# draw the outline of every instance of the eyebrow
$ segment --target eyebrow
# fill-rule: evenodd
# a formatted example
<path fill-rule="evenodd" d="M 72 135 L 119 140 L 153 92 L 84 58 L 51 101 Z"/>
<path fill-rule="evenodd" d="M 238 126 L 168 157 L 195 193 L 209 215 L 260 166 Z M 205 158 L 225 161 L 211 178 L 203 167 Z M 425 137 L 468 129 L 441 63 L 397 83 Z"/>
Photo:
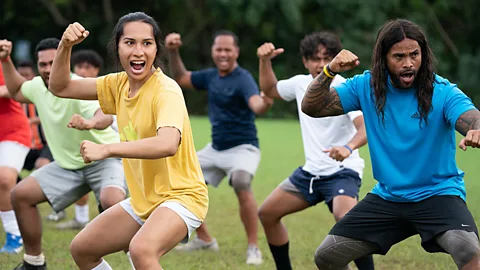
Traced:
<path fill-rule="evenodd" d="M 152 41 L 155 39 L 148 37 L 150 38 L 145 38 L 141 40 L 145 41 Z M 134 38 L 128 37 L 124 37 L 123 40 L 137 40 Z"/>

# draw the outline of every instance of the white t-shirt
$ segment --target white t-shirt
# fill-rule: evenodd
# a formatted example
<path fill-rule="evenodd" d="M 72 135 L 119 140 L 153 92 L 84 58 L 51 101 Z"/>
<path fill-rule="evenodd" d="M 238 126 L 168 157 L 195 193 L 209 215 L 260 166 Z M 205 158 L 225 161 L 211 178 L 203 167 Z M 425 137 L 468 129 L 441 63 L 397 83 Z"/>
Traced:
<path fill-rule="evenodd" d="M 314 78 L 310 75 L 298 75 L 286 80 L 282 80 L 277 83 L 277 90 L 280 96 L 286 101 L 291 101 L 296 99 L 304 147 L 306 162 L 303 169 L 313 175 L 329 175 L 335 173 L 345 167 L 353 170 L 359 173 L 360 177 L 363 175 L 364 161 L 359 155 L 358 150 L 354 150 L 352 154 L 341 163 L 329 157 L 328 153 L 322 151 L 335 146 L 342 146 L 347 144 L 353 137 L 357 131 L 352 121 L 358 116 L 362 115 L 361 111 L 350 112 L 346 114 L 338 116 L 321 118 L 312 118 L 301 111 L 301 103 L 309 84 Z M 331 83 L 333 87 L 340 84 L 346 80 L 338 74 Z"/>

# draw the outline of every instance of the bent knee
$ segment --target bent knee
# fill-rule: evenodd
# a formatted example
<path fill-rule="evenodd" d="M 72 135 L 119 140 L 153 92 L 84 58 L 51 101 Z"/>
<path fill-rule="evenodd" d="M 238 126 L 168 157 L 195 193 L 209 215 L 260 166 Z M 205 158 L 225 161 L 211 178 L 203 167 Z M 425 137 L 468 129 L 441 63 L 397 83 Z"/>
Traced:
<path fill-rule="evenodd" d="M 230 182 L 232 186 L 237 193 L 241 191 L 250 191 L 251 189 L 251 184 L 253 177 L 251 174 L 245 171 L 236 171 L 232 173 Z"/>
<path fill-rule="evenodd" d="M 124 200 L 126 197 L 126 191 L 121 188 L 111 186 L 113 187 L 107 187 L 103 189 L 102 190 L 100 196 L 100 201 L 101 207 L 105 210 Z"/>
<path fill-rule="evenodd" d="M 72 241 L 70 244 L 70 250 L 71 254 L 75 261 L 79 259 L 88 257 L 92 256 L 91 252 L 91 248 L 88 243 L 88 242 L 83 239 L 82 233 L 79 233 Z"/>
<path fill-rule="evenodd" d="M 14 187 L 16 183 L 18 174 L 16 170 L 12 168 L 8 167 L 0 167 L 0 192 L 10 192 L 12 188 L 13 187 Z"/>
<path fill-rule="evenodd" d="M 133 238 L 129 246 L 129 251 L 131 258 L 136 264 L 137 266 L 137 263 L 146 262 L 154 258 L 158 260 L 165 252 L 166 254 L 166 250 L 157 252 L 155 252 L 155 249 L 151 247 L 153 246 L 146 244 L 149 242 L 138 239 Z"/>

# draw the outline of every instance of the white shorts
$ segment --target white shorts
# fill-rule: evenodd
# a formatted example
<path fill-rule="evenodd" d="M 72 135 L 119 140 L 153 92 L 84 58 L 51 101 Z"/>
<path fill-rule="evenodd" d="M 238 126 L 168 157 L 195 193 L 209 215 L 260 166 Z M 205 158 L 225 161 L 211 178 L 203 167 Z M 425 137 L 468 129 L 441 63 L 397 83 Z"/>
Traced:
<path fill-rule="evenodd" d="M 22 170 L 26 157 L 30 151 L 29 147 L 26 146 L 17 142 L 11 141 L 0 141 L 0 167 L 8 167 L 16 169 L 18 173 Z"/>
<path fill-rule="evenodd" d="M 226 150 L 219 151 L 213 148 L 211 143 L 210 143 L 199 151 L 197 153 L 199 161 L 206 183 L 217 187 L 226 175 L 230 182 L 231 174 L 236 171 L 245 171 L 254 176 L 261 160 L 261 154 L 259 148 L 250 144 L 242 144 Z"/>
<path fill-rule="evenodd" d="M 161 204 L 157 207 L 166 207 L 172 210 L 180 216 L 184 221 L 188 229 L 188 233 L 186 237 L 180 243 L 187 243 L 191 235 L 202 223 L 194 214 L 178 202 L 174 201 L 166 201 Z M 144 223 L 140 217 L 135 214 L 132 207 L 130 202 L 131 198 L 126 199 L 119 203 L 124 209 L 135 220 L 142 226 Z"/>

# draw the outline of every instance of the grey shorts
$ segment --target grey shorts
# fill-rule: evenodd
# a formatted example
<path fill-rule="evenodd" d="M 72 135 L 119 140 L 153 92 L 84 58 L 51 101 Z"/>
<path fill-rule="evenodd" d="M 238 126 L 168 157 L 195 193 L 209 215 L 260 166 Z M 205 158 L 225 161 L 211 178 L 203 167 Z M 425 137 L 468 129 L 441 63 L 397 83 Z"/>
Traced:
<path fill-rule="evenodd" d="M 31 175 L 36 179 L 50 204 L 56 212 L 63 210 L 75 202 L 90 191 L 94 192 L 98 203 L 100 200 L 100 193 L 103 188 L 108 187 L 117 187 L 126 192 L 127 190 L 122 163 L 119 159 L 110 158 L 105 160 L 95 162 L 92 164 L 77 170 L 69 170 L 59 167 L 56 162 L 50 163 L 33 172 Z"/>
<path fill-rule="evenodd" d="M 210 143 L 201 150 L 197 152 L 197 154 L 206 183 L 217 187 L 225 176 L 226 176 L 230 179 L 231 174 L 235 171 L 245 171 L 254 176 L 260 162 L 261 156 L 260 150 L 256 147 L 250 144 L 242 144 L 226 150 L 219 151 L 214 149 Z"/>

